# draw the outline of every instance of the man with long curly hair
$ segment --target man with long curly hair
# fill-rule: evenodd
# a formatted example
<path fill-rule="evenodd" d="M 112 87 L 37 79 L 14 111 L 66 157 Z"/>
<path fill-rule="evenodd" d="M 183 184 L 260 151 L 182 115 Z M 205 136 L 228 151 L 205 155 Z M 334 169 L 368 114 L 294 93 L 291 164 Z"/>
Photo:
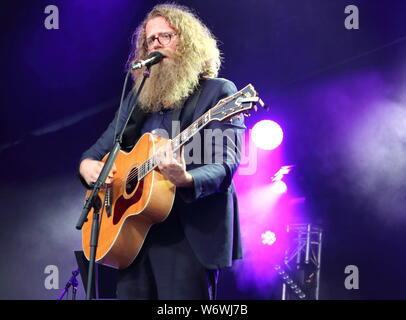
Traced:
<path fill-rule="evenodd" d="M 231 266 L 233 260 L 242 258 L 241 250 L 237 200 L 232 178 L 239 163 L 238 147 L 244 127 L 241 119 L 234 117 L 230 122 L 213 121 L 205 128 L 233 132 L 236 138 L 207 143 L 207 139 L 197 139 L 198 153 L 204 154 L 204 163 L 198 161 L 187 163 L 184 153 L 173 154 L 170 143 L 158 153 L 158 167 L 162 174 L 176 186 L 176 196 L 171 212 L 166 220 L 152 226 L 137 257 L 129 267 L 118 271 L 117 298 L 122 299 L 215 299 L 219 269 Z M 162 135 L 167 131 L 169 137 L 173 137 L 173 121 L 180 121 L 180 128 L 185 128 L 220 100 L 236 92 L 236 86 L 230 81 L 217 77 L 221 61 L 217 42 L 208 28 L 186 7 L 173 4 L 162 4 L 154 7 L 133 34 L 133 47 L 128 62 L 129 68 L 134 62 L 145 58 L 153 51 L 160 51 L 165 57 L 161 62 L 151 67 L 150 75 L 138 99 L 137 105 L 123 136 L 122 149 L 129 151 L 144 132 Z M 95 144 L 82 155 L 79 171 L 86 184 L 95 183 L 104 164 L 101 160 L 112 147 L 115 132 L 123 125 L 143 76 L 144 69 L 132 71 L 134 87 L 125 99 L 120 119 L 115 118 Z M 114 166 L 105 183 L 112 183 L 116 170 Z M 205 161 L 219 156 L 228 161 Z"/>

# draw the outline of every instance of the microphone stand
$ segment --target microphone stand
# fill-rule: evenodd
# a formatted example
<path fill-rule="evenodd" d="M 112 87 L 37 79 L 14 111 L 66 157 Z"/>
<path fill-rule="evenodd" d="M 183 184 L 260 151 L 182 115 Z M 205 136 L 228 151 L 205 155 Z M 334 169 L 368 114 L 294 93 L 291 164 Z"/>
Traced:
<path fill-rule="evenodd" d="M 99 224 L 99 220 L 100 216 L 99 212 L 102 205 L 99 197 L 97 196 L 109 173 L 113 165 L 119 151 L 122 140 L 122 137 L 136 105 L 137 105 L 138 97 L 144 85 L 146 80 L 149 76 L 150 67 L 148 66 L 146 71 L 144 72 L 142 81 L 139 88 L 136 93 L 135 101 L 131 108 L 123 127 L 119 133 L 115 138 L 115 142 L 108 156 L 101 172 L 97 180 L 93 186 L 93 189 L 90 195 L 87 199 L 83 208 L 82 213 L 76 225 L 76 229 L 81 230 L 83 224 L 87 221 L 87 217 L 92 207 L 94 209 L 93 216 L 93 220 L 91 233 L 90 252 L 87 285 L 86 300 L 91 300 L 92 296 L 93 272 L 95 263 L 95 259 L 98 242 Z M 119 110 L 121 110 L 128 78 L 131 71 L 130 67 L 125 78 L 120 104 Z"/>
<path fill-rule="evenodd" d="M 71 285 L 72 287 L 72 300 L 76 300 L 76 294 L 78 286 L 78 281 L 76 278 L 76 277 L 79 273 L 79 269 L 78 269 L 74 271 L 73 271 L 71 277 L 66 284 L 64 289 L 60 294 L 57 299 L 58 300 L 62 300 L 64 296 L 68 291 Z"/>

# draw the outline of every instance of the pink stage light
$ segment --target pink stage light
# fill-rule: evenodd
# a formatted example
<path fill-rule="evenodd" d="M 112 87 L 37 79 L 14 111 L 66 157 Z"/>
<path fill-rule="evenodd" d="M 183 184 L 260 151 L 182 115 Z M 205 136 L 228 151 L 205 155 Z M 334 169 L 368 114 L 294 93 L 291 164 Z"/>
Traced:
<path fill-rule="evenodd" d="M 272 182 L 271 189 L 274 194 L 283 194 L 287 192 L 287 186 L 285 182 L 281 181 L 277 181 L 273 183 Z"/>
<path fill-rule="evenodd" d="M 268 150 L 272 150 L 278 147 L 282 143 L 283 137 L 283 132 L 280 126 L 275 122 L 271 120 L 262 120 L 257 122 L 252 129 L 251 136 L 256 146 L 261 149 Z"/>

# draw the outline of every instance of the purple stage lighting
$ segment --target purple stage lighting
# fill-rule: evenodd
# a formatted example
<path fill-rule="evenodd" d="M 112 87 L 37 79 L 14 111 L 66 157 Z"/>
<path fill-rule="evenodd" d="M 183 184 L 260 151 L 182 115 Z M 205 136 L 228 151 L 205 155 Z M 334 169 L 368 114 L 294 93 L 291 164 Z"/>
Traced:
<path fill-rule="evenodd" d="M 263 120 L 256 123 L 252 129 L 251 136 L 256 146 L 261 149 L 268 150 L 272 150 L 278 147 L 281 143 L 283 139 L 283 132 L 280 126 L 275 122 L 271 120 Z"/>

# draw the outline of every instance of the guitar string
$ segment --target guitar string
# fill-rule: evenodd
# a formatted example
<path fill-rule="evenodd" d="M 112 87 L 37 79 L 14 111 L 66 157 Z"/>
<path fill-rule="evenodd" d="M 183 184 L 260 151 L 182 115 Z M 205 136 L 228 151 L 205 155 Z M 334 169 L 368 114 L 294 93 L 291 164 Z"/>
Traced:
<path fill-rule="evenodd" d="M 226 104 L 235 99 L 237 95 L 241 95 L 241 92 L 237 92 L 236 94 L 226 98 L 222 103 L 212 108 L 207 112 L 201 116 L 198 120 L 193 123 L 188 127 L 181 133 L 172 140 L 173 141 L 181 140 L 177 143 L 178 147 L 175 147 L 175 152 L 179 146 L 182 142 L 182 136 L 189 137 L 185 141 L 189 140 L 194 134 L 202 129 L 201 126 L 205 124 L 204 119 L 206 115 L 209 115 L 209 123 L 210 119 L 210 114 L 212 111 L 216 112 Z M 138 167 L 133 168 L 127 178 L 127 182 L 131 182 L 135 179 L 140 180 L 144 177 L 158 165 L 155 162 L 155 157 L 156 153 Z M 189 135 L 194 131 L 190 132 L 197 122 L 199 128 L 194 128 L 196 132 L 192 135 Z M 139 176 L 139 171 L 142 171 L 142 177 Z M 149 168 L 147 167 L 152 166 Z"/>
<path fill-rule="evenodd" d="M 172 146 L 175 151 L 181 147 L 182 142 L 189 140 L 191 136 L 201 129 L 205 123 L 209 122 L 210 118 L 209 112 L 207 112 L 204 114 L 181 133 L 176 136 L 172 141 Z M 133 168 L 127 179 L 128 183 L 132 181 L 136 178 L 141 179 L 152 170 L 157 166 L 156 159 L 156 153 L 138 167 Z M 142 177 L 139 177 L 139 171 L 142 171 L 143 174 Z M 161 146 L 158 151 L 165 147 Z M 205 121 L 205 119 L 206 118 L 209 120 Z M 197 129 L 195 125 L 195 124 L 197 124 Z"/>
<path fill-rule="evenodd" d="M 237 92 L 237 93 L 231 96 L 226 98 L 221 104 L 217 105 L 210 109 L 199 118 L 195 121 L 189 126 L 181 133 L 172 140 L 172 142 L 179 140 L 181 140 L 175 144 L 179 146 L 182 142 L 182 136 L 186 136 L 188 138 L 185 141 L 189 140 L 194 134 L 202 129 L 201 125 L 204 125 L 209 122 L 210 122 L 211 118 L 210 116 L 212 112 L 216 112 L 226 104 L 235 99 L 237 96 L 242 94 L 241 92 Z M 157 151 L 154 155 L 142 163 L 140 166 L 133 168 L 127 178 L 127 182 L 131 182 L 135 179 L 140 180 L 144 177 L 158 165 L 155 162 L 155 158 Z M 204 121 L 207 114 L 209 119 L 206 123 Z M 143 174 L 141 178 L 139 175 L 141 169 Z M 198 124 L 198 128 L 196 130 L 195 126 L 196 122 Z M 192 132 L 193 126 L 196 132 Z M 179 148 L 175 148 L 174 152 Z M 163 148 L 162 146 L 158 151 Z M 147 167 L 152 166 L 149 168 Z"/>
<path fill-rule="evenodd" d="M 164 146 L 161 146 L 154 155 L 147 160 L 139 166 L 132 169 L 131 172 L 128 177 L 127 181 L 130 182 L 134 179 L 139 177 L 138 176 L 139 170 L 148 171 L 146 172 L 145 172 L 144 176 L 149 173 L 148 167 L 151 166 L 150 170 L 151 170 L 156 167 L 157 163 L 155 163 L 155 157 L 158 151 L 164 148 Z M 187 140 L 190 139 L 190 134 L 193 132 L 190 132 L 193 126 L 193 123 L 192 125 L 185 129 L 184 131 L 174 138 L 173 137 L 172 143 L 176 141 L 176 144 L 172 146 L 174 147 L 175 145 L 174 152 L 178 149 L 180 144 L 181 144 L 183 139 Z M 194 123 L 198 124 L 198 127 L 202 126 L 204 123 L 203 119 L 206 114 L 206 112 L 204 115 L 194 122 Z M 184 136 L 188 137 L 188 139 L 182 138 L 182 136 Z M 194 131 L 198 131 L 202 128 L 198 128 L 197 130 Z M 178 147 L 175 146 L 177 145 Z M 152 165 L 151 163 L 152 160 Z"/>
<path fill-rule="evenodd" d="M 227 103 L 236 98 L 236 96 L 241 95 L 241 92 L 237 92 L 236 94 L 227 98 L 220 104 L 212 108 L 207 112 L 201 116 L 198 120 L 193 123 L 181 133 L 171 141 L 175 142 L 180 139 L 180 142 L 175 143 L 175 152 L 178 148 L 176 146 L 182 143 L 182 136 L 186 135 L 187 139 L 185 141 L 189 140 L 196 132 L 202 130 L 201 126 L 205 124 L 204 120 L 207 113 L 208 115 L 212 111 L 216 112 L 220 108 L 224 106 Z M 153 170 L 157 165 L 155 158 L 156 152 L 155 154 L 139 166 L 132 169 L 131 172 L 127 178 L 127 181 L 130 182 L 137 178 L 139 180 L 146 176 L 149 172 Z M 196 130 L 195 124 L 198 124 L 198 129 Z M 140 171 L 142 171 L 142 177 L 139 176 Z M 193 128 L 195 132 L 193 134 Z M 206 122 L 208 122 L 212 119 L 208 119 L 210 120 Z"/>

